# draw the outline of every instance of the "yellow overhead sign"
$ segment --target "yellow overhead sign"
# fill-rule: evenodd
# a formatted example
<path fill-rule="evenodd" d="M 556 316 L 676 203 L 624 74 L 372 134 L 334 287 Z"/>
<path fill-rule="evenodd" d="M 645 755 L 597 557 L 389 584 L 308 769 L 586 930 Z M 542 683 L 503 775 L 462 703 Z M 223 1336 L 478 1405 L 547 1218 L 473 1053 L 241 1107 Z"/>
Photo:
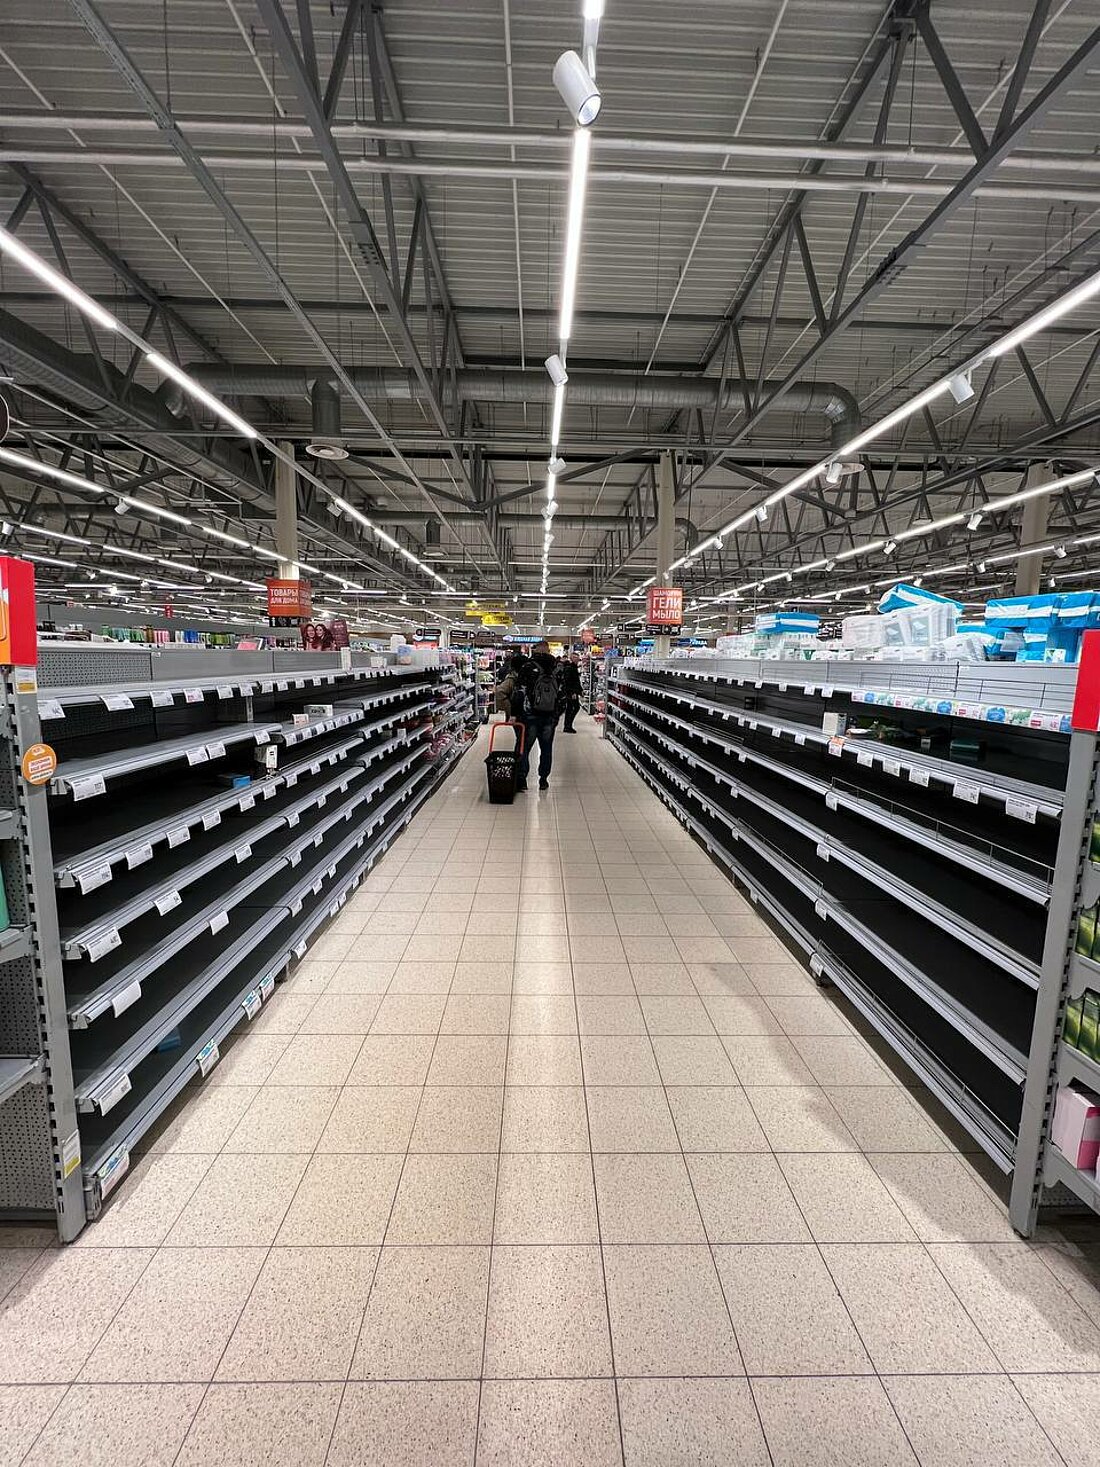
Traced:
<path fill-rule="evenodd" d="M 495 613 L 497 612 L 483 613 L 481 617 L 482 627 L 506 627 L 512 625 L 512 619 L 510 615 L 505 612 Z"/>
<path fill-rule="evenodd" d="M 465 616 L 471 618 L 480 618 L 488 614 L 503 614 L 506 609 L 505 602 L 497 600 L 483 601 L 472 599 L 465 604 Z"/>

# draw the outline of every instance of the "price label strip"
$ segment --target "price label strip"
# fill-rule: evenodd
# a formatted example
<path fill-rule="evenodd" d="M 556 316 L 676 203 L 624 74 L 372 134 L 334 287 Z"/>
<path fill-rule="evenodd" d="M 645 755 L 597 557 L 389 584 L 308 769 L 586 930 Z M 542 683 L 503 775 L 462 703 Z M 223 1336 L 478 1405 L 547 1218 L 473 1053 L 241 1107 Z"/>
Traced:
<path fill-rule="evenodd" d="M 211 1040 L 201 1049 L 196 1057 L 197 1068 L 201 1077 L 205 1078 L 219 1061 L 220 1053 L 217 1041 Z"/>

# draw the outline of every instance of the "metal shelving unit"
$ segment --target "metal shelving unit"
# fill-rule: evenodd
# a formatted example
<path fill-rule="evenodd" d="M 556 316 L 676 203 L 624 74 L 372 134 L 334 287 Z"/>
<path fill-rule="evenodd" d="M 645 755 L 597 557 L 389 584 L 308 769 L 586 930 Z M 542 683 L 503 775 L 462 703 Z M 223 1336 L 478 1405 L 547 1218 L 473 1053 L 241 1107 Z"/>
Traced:
<path fill-rule="evenodd" d="M 17 1110 L 41 1121 L 35 1187 L 17 1193 L 7 1153 L 0 1162 L 0 1208 L 63 1211 L 62 1237 L 74 1237 L 128 1170 L 130 1151 L 183 1088 L 210 1071 L 228 1034 L 256 1014 L 275 984 L 446 774 L 465 746 L 449 732 L 469 719 L 470 692 L 443 667 L 406 666 L 352 654 L 187 652 L 121 647 L 41 647 L 39 673 L 25 677 L 19 718 L 10 717 L 9 764 L 39 735 L 38 708 L 45 710 L 60 762 L 50 789 L 0 788 L 0 841 L 9 842 L 12 860 L 0 853 L 12 908 L 12 926 L 0 935 L 0 974 L 18 971 L 28 1021 L 32 986 L 36 1029 L 9 1035 L 0 1014 L 0 1128 Z M 320 690 L 333 711 L 296 720 Z M 23 871 L 38 888 L 32 905 L 19 881 Z M 443 723 L 447 750 L 432 754 Z"/>
<path fill-rule="evenodd" d="M 668 661 L 635 663 L 619 670 L 609 689 L 609 738 L 728 874 L 743 884 L 821 981 L 836 984 L 1014 1181 L 1035 1173 L 1048 1116 L 1033 1128 L 1026 1097 L 1036 1078 L 1035 1046 L 1043 1029 L 1050 943 L 1083 983 L 1083 961 L 1066 952 L 1067 915 L 1060 894 L 1067 824 L 1076 827 L 1085 799 L 1061 722 L 1068 714 L 1071 689 L 1059 668 L 1011 685 L 1017 700 L 1033 695 L 1043 700 L 1045 726 L 1032 727 L 909 706 L 911 691 L 897 704 L 862 703 L 867 679 L 904 670 L 844 664 L 848 687 L 837 689 L 833 666 Z M 952 699 L 959 691 L 959 669 L 917 670 L 927 682 L 950 682 Z M 981 691 L 1010 698 L 1007 678 L 987 671 Z M 1029 1233 L 1035 1217 L 1014 1206 L 1013 1223 Z M 1044 1080 L 1051 1063 L 1049 1035 L 1041 1064 Z"/>

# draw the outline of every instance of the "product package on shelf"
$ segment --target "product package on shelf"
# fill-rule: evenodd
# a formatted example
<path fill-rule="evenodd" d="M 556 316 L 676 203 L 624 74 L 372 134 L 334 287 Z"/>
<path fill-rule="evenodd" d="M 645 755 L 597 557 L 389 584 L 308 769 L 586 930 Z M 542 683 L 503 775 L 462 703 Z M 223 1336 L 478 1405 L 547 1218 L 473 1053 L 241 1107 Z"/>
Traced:
<path fill-rule="evenodd" d="M 1073 1166 L 1080 1170 L 1095 1172 L 1100 1151 L 1100 1097 L 1089 1091 L 1063 1085 L 1058 1091 L 1051 1129 L 1051 1140 Z"/>

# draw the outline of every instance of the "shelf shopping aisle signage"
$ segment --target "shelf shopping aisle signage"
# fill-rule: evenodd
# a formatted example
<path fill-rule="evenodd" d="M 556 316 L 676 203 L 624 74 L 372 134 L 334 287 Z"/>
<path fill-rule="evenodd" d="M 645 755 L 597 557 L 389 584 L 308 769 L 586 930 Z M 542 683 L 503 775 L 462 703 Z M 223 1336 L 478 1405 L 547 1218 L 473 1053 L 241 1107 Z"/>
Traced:
<path fill-rule="evenodd" d="M 683 589 L 679 587 L 654 587 L 649 588 L 647 595 L 647 632 L 654 635 L 679 633 L 682 627 L 683 605 Z"/>

